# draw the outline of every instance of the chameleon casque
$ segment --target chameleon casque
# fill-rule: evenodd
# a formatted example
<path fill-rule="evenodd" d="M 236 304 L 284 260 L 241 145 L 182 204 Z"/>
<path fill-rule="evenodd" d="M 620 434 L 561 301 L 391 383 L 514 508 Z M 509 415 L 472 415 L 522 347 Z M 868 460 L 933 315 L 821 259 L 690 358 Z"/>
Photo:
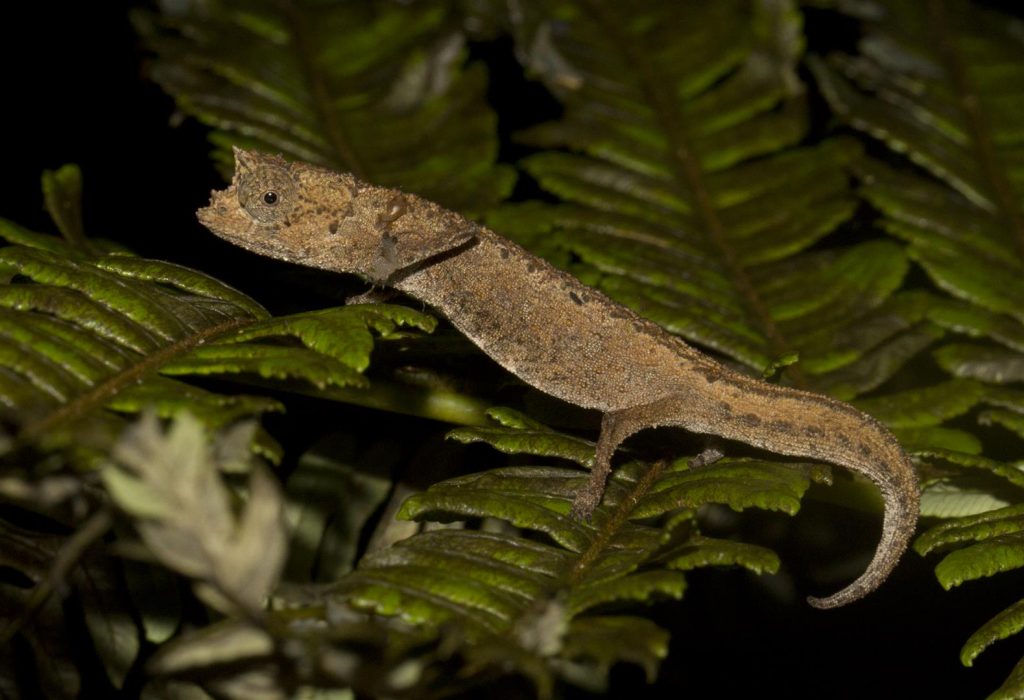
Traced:
<path fill-rule="evenodd" d="M 892 434 L 877 421 L 847 404 L 825 396 L 771 384 L 732 371 L 661 328 L 488 229 L 418 196 L 361 182 L 351 175 L 235 148 L 236 168 L 231 186 L 212 193 L 211 205 L 198 211 L 199 220 L 219 237 L 259 254 L 315 268 L 359 275 L 377 285 L 395 288 L 439 310 L 458 329 L 505 369 L 544 393 L 603 414 L 590 482 L 577 493 L 572 509 L 574 516 L 588 518 L 602 498 L 614 451 L 628 436 L 649 427 L 678 426 L 693 432 L 742 442 L 778 454 L 827 461 L 867 476 L 884 496 L 885 511 L 880 542 L 866 571 L 850 585 L 829 597 L 807 599 L 817 608 L 833 608 L 861 598 L 881 584 L 896 565 L 914 531 L 919 511 L 919 494 L 914 468 Z"/>

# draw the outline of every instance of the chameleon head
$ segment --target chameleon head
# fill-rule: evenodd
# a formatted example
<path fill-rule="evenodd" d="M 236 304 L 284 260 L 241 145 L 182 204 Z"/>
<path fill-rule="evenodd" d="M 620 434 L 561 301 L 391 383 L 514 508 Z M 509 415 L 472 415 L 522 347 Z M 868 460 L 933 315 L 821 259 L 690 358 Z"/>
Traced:
<path fill-rule="evenodd" d="M 362 272 L 362 258 L 367 258 L 379 245 L 371 227 L 365 226 L 355 203 L 360 187 L 353 176 L 299 163 L 288 163 L 280 157 L 236 148 L 234 150 L 236 166 L 232 183 L 227 189 L 212 192 L 210 205 L 197 211 L 199 221 L 217 235 L 235 244 L 260 254 L 311 266 L 326 267 L 344 272 Z"/>

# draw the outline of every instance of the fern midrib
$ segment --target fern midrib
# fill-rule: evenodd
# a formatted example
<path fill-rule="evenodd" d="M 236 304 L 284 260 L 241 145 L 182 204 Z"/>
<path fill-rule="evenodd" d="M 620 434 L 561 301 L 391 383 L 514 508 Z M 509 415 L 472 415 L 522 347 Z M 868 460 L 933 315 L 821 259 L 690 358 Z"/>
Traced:
<path fill-rule="evenodd" d="M 567 578 L 569 586 L 579 583 L 588 570 L 600 557 L 610 540 L 626 521 L 642 497 L 646 495 L 649 490 L 663 472 L 667 461 L 661 460 L 651 465 L 624 499 L 620 502 L 612 515 L 577 560 Z"/>
<path fill-rule="evenodd" d="M 636 483 L 634 487 L 620 502 L 610 517 L 598 530 L 588 546 L 578 557 L 572 567 L 562 581 L 560 588 L 564 590 L 579 585 L 592 566 L 599 560 L 613 537 L 626 522 L 640 500 L 647 493 L 663 472 L 667 463 L 665 459 L 652 464 Z M 528 611 L 521 614 L 514 620 L 508 621 L 507 630 L 514 630 L 519 620 L 531 613 Z M 551 591 L 552 597 L 556 591 Z"/>
<path fill-rule="evenodd" d="M 292 0 L 279 0 L 279 5 L 290 26 L 291 45 L 297 53 L 308 86 L 314 113 L 324 132 L 327 139 L 343 166 L 360 179 L 371 180 L 367 169 L 357 154 L 349 136 L 338 122 L 336 113 L 331 103 L 330 93 L 323 75 L 317 67 L 314 48 L 306 18 L 303 13 Z"/>
<path fill-rule="evenodd" d="M 739 292 L 748 314 L 768 341 L 773 357 L 781 357 L 792 350 L 769 314 L 765 305 L 734 250 L 727 240 L 725 227 L 712 201 L 703 171 L 684 135 L 684 119 L 641 52 L 637 50 L 630 37 L 620 30 L 623 23 L 613 10 L 600 0 L 588 0 L 588 5 L 604 31 L 609 35 L 639 79 L 641 90 L 648 100 L 661 124 L 671 153 L 670 166 L 678 186 L 693 195 L 700 218 L 705 224 L 703 231 L 722 259 L 727 273 Z M 797 386 L 807 386 L 807 378 L 797 366 L 791 365 L 785 369 L 791 382 Z"/>
<path fill-rule="evenodd" d="M 959 96 L 959 104 L 965 116 L 975 156 L 985 178 L 990 186 L 1020 257 L 1024 262 L 1024 215 L 1017 201 L 1008 179 L 996 156 L 991 137 L 991 128 L 976 89 L 967 71 L 950 27 L 944 0 L 929 0 L 928 13 L 933 36 L 937 36 L 938 52 L 945 66 L 946 72 L 952 79 L 954 89 Z"/>
<path fill-rule="evenodd" d="M 100 407 L 122 390 L 139 381 L 148 374 L 201 344 L 218 336 L 254 322 L 252 319 L 233 319 L 200 330 L 176 341 L 144 357 L 138 362 L 109 377 L 60 407 L 44 418 L 23 427 L 16 437 L 17 444 L 22 446 L 32 443 L 60 424 L 72 421 L 92 410 Z"/>

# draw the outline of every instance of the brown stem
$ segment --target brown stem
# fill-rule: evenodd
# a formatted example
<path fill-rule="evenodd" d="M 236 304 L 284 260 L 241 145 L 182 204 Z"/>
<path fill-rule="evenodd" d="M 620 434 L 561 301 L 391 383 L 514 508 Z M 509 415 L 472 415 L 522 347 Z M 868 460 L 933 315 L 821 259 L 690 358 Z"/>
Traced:
<path fill-rule="evenodd" d="M 628 494 L 618 505 L 612 515 L 599 530 L 590 544 L 577 560 L 568 577 L 568 581 L 570 585 L 578 583 L 589 568 L 600 556 L 605 549 L 609 541 L 628 519 L 637 504 L 663 472 L 667 461 L 662 460 L 652 464 Z"/>
<path fill-rule="evenodd" d="M 96 511 L 58 550 L 47 574 L 34 588 L 21 614 L 0 631 L 0 646 L 7 644 L 34 616 L 82 559 L 93 544 L 101 539 L 113 524 L 113 515 L 109 508 L 103 507 Z"/>

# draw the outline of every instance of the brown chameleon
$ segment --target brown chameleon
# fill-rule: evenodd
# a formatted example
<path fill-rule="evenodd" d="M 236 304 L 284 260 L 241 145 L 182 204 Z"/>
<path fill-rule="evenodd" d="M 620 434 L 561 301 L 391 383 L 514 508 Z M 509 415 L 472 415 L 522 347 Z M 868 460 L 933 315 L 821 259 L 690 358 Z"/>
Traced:
<path fill-rule="evenodd" d="M 679 426 L 692 432 L 734 440 L 780 454 L 830 462 L 867 476 L 879 487 L 886 503 L 881 538 L 868 569 L 849 586 L 826 598 L 808 598 L 818 608 L 837 607 L 860 598 L 875 589 L 891 573 L 915 529 L 919 508 L 917 480 L 911 463 L 891 433 L 877 421 L 849 405 L 821 395 L 767 383 L 730 370 L 659 327 L 490 230 L 418 196 L 361 182 L 351 175 L 236 148 L 236 169 L 232 185 L 212 194 L 211 205 L 197 212 L 201 222 L 218 236 L 260 254 L 311 267 L 360 275 L 376 285 L 395 288 L 432 306 L 500 365 L 536 389 L 575 405 L 604 413 L 590 481 L 574 498 L 573 516 L 588 518 L 602 498 L 613 455 L 623 440 L 646 427 Z"/>

